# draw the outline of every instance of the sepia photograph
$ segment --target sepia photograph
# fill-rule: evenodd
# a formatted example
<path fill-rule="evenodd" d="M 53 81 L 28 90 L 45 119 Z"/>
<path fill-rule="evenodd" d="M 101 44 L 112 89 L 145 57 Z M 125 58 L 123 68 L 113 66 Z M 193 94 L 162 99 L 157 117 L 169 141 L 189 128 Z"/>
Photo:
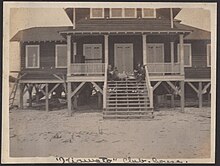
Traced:
<path fill-rule="evenodd" d="M 2 163 L 137 163 L 155 163 L 159 164 L 174 163 L 215 163 L 216 78 L 216 55 L 217 3 L 211 3 L 115 2 L 3 2 L 3 92 L 2 131 Z"/>

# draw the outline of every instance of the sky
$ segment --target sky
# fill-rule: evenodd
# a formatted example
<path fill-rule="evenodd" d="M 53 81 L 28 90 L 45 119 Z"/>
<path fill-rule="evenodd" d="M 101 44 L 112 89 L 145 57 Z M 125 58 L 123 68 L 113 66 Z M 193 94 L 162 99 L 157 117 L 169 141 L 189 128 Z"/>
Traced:
<path fill-rule="evenodd" d="M 31 27 L 52 26 L 71 26 L 72 24 L 70 20 L 63 9 L 64 8 L 11 8 L 10 11 L 10 38 L 14 36 L 19 30 L 26 29 Z M 182 23 L 206 30 L 210 30 L 210 13 L 208 10 L 191 8 L 185 8 L 187 9 L 182 9 L 178 15 L 177 14 L 176 19 L 182 20 Z M 9 58 L 10 65 L 10 70 L 19 70 L 20 59 L 19 52 L 19 43 L 17 42 L 13 42 L 11 43 L 10 44 L 10 60 Z"/>

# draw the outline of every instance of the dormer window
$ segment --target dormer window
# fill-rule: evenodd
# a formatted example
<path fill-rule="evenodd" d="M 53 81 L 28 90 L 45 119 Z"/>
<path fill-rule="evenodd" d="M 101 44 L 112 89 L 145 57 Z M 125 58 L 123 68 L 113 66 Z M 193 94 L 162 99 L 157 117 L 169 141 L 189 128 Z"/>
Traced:
<path fill-rule="evenodd" d="M 104 9 L 102 8 L 91 8 L 90 11 L 90 18 L 104 18 Z"/>
<path fill-rule="evenodd" d="M 142 11 L 142 18 L 156 18 L 156 9 L 150 8 L 143 8 Z"/>
<path fill-rule="evenodd" d="M 135 18 L 137 17 L 137 13 L 135 8 L 111 8 L 110 11 L 110 17 L 113 18 Z"/>

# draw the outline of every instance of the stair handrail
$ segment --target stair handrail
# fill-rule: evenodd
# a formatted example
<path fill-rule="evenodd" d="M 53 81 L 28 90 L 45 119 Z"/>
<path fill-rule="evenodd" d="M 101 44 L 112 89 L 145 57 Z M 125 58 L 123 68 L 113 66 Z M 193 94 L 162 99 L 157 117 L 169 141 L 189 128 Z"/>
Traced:
<path fill-rule="evenodd" d="M 107 92 L 107 75 L 108 65 L 109 64 L 105 63 L 105 67 L 104 78 L 103 94 L 103 109 L 106 109 L 106 100 L 107 94 L 106 96 Z"/>
<path fill-rule="evenodd" d="M 148 94 L 150 101 L 150 108 L 153 108 L 153 87 L 151 85 L 149 77 L 149 74 L 148 69 L 146 64 L 145 66 L 145 75 L 146 85 L 148 90 Z"/>

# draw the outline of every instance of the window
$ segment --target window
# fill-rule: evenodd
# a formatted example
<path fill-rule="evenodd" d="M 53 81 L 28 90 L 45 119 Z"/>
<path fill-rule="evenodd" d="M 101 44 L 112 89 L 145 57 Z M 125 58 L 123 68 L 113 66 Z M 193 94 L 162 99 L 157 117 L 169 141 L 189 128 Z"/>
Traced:
<path fill-rule="evenodd" d="M 184 50 L 184 66 L 187 67 L 191 67 L 192 66 L 191 61 L 191 44 L 183 44 Z M 178 61 L 179 63 L 180 50 L 180 46 L 178 43 Z"/>
<path fill-rule="evenodd" d="M 66 68 L 67 66 L 67 45 L 65 44 L 59 44 L 61 45 L 56 45 L 56 68 Z"/>
<path fill-rule="evenodd" d="M 84 44 L 83 47 L 83 54 L 85 57 L 85 63 L 102 63 L 102 45 L 100 44 Z"/>
<path fill-rule="evenodd" d="M 91 8 L 90 11 L 90 18 L 104 18 L 104 9 L 102 8 Z"/>
<path fill-rule="evenodd" d="M 143 9 L 142 10 L 142 17 L 145 18 L 156 18 L 156 9 L 150 8 L 145 8 Z"/>
<path fill-rule="evenodd" d="M 124 17 L 127 18 L 136 18 L 137 17 L 136 10 L 135 8 L 125 8 L 124 11 Z"/>
<path fill-rule="evenodd" d="M 207 67 L 211 67 L 211 44 L 207 44 Z"/>
<path fill-rule="evenodd" d="M 40 64 L 39 66 L 39 45 L 26 45 L 26 68 L 39 68 Z"/>
<path fill-rule="evenodd" d="M 136 18 L 137 16 L 136 9 L 134 8 L 111 8 L 110 11 L 110 17 L 113 18 Z"/>

